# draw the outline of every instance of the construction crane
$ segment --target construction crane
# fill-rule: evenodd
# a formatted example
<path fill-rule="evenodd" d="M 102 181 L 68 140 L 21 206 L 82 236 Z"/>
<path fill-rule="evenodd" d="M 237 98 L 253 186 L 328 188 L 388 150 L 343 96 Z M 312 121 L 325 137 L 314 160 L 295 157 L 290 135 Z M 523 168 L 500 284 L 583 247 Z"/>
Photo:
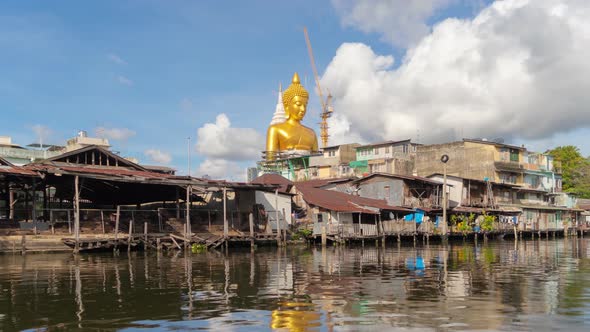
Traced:
<path fill-rule="evenodd" d="M 332 97 L 330 92 L 324 101 L 323 93 L 320 84 L 319 76 L 316 67 L 313 54 L 312 48 L 307 29 L 305 26 L 303 29 L 312 68 L 321 105 L 321 117 L 320 128 L 321 132 L 320 135 L 322 142 L 322 147 L 324 148 L 328 146 L 328 142 L 329 134 L 328 129 L 328 124 L 327 120 L 332 115 L 333 111 L 331 104 Z"/>

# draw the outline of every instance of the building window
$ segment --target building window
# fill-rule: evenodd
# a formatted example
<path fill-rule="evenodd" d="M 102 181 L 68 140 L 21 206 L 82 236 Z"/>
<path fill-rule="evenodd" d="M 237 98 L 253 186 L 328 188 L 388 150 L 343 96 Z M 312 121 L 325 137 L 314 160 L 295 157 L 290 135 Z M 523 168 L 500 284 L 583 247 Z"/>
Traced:
<path fill-rule="evenodd" d="M 515 149 L 510 149 L 510 161 L 513 162 L 519 162 L 519 151 Z"/>
<path fill-rule="evenodd" d="M 335 150 L 331 150 L 329 151 L 328 152 L 328 157 L 334 157 L 336 155 L 336 151 Z"/>
<path fill-rule="evenodd" d="M 384 153 L 387 154 L 391 151 L 390 150 L 389 146 L 386 146 L 384 149 Z"/>
<path fill-rule="evenodd" d="M 517 195 L 517 199 L 521 200 L 524 199 L 525 199 L 525 194 L 521 192 L 518 192 Z"/>
<path fill-rule="evenodd" d="M 403 146 L 403 153 L 406 154 L 409 152 L 408 147 L 407 143 L 406 145 L 405 143 Z"/>

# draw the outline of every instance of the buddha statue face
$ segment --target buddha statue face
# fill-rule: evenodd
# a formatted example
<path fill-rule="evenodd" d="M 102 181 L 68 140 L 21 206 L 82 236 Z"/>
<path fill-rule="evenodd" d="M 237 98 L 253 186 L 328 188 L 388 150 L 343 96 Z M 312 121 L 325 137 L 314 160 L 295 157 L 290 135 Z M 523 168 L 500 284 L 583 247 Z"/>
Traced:
<path fill-rule="evenodd" d="M 294 120 L 298 122 L 302 120 L 305 115 L 309 96 L 308 92 L 305 89 L 300 83 L 299 75 L 296 72 L 293 77 L 291 85 L 284 91 L 283 96 L 283 104 L 286 113 L 289 120 Z"/>
<path fill-rule="evenodd" d="M 287 104 L 286 111 L 288 118 L 299 122 L 303 119 L 306 113 L 306 109 L 308 101 L 308 99 L 303 96 L 294 96 Z"/>

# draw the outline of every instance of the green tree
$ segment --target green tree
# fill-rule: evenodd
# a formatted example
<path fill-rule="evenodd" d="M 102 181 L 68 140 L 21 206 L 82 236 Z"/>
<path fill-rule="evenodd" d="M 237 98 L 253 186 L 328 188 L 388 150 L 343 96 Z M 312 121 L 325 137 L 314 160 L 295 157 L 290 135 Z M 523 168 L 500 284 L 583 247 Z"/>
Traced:
<path fill-rule="evenodd" d="M 562 167 L 563 189 L 564 191 L 574 193 L 583 198 L 590 198 L 590 160 L 583 157 L 577 146 L 567 145 L 569 146 L 561 146 L 547 152 L 556 160 L 560 162 Z"/>

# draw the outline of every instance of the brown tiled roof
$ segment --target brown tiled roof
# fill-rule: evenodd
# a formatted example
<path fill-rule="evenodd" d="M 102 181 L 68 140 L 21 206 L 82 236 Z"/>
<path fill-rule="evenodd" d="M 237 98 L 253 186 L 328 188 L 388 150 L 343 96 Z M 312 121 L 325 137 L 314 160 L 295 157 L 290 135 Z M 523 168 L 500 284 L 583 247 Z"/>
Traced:
<path fill-rule="evenodd" d="M 378 214 L 378 212 L 373 209 L 393 211 L 411 212 L 412 210 L 396 206 L 389 205 L 386 201 L 360 197 L 336 191 L 322 189 L 316 188 L 308 183 L 302 185 L 296 182 L 295 186 L 302 195 L 304 200 L 310 205 L 317 206 L 330 210 L 340 212 L 359 212 L 371 214 Z"/>

